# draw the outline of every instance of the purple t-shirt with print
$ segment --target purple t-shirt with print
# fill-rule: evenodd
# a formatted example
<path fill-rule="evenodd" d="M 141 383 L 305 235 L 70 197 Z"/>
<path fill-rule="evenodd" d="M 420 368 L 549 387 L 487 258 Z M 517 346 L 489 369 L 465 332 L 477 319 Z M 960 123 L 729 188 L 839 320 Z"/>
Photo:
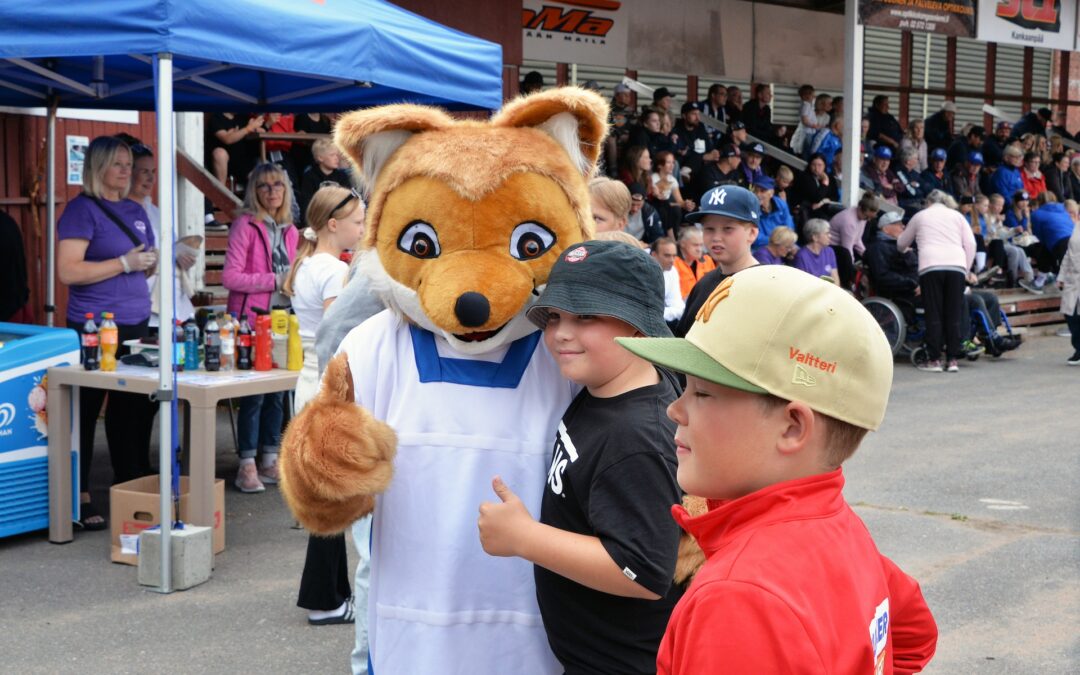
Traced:
<path fill-rule="evenodd" d="M 137 324 L 149 318 L 151 311 L 149 291 L 144 272 L 134 272 L 121 274 L 96 283 L 69 286 L 67 317 L 69 321 L 82 322 L 87 311 L 93 313 L 98 322 L 102 312 L 114 312 L 116 324 L 125 325 Z M 93 201 L 84 195 L 80 195 L 67 204 L 57 224 L 58 239 L 85 239 L 89 241 L 84 259 L 90 263 L 114 259 L 130 251 L 134 246 L 131 240 L 109 216 Z M 103 204 L 121 219 L 148 250 L 155 248 L 156 244 L 149 218 L 142 206 L 128 198 L 117 202 L 102 200 Z"/>
<path fill-rule="evenodd" d="M 831 246 L 824 246 L 820 254 L 816 254 L 808 247 L 803 247 L 796 253 L 794 261 L 794 267 L 802 270 L 816 276 L 831 276 L 832 271 L 837 269 L 835 253 Z"/>

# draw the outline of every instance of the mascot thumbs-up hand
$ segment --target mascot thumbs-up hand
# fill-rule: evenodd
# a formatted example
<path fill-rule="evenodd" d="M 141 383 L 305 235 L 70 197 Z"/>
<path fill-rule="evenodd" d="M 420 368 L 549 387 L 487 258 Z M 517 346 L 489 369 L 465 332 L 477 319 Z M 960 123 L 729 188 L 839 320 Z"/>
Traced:
<path fill-rule="evenodd" d="M 385 490 L 391 479 L 397 438 L 391 428 L 354 403 L 353 380 L 345 354 L 333 358 L 327 367 L 320 392 L 288 426 L 282 443 L 280 488 L 295 517 L 309 531 L 319 534 L 333 534 L 342 531 L 359 518 L 371 512 L 374 506 L 374 495 Z"/>

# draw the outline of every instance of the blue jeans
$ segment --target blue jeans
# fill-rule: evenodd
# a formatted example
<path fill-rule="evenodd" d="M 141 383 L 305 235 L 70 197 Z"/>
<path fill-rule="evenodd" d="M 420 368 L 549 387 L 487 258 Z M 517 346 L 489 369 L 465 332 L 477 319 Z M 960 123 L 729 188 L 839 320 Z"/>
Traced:
<path fill-rule="evenodd" d="M 254 458 L 260 449 L 264 454 L 276 454 L 279 446 L 283 416 L 283 404 L 284 392 L 248 396 L 240 399 L 237 427 L 239 445 L 238 452 L 241 459 Z"/>

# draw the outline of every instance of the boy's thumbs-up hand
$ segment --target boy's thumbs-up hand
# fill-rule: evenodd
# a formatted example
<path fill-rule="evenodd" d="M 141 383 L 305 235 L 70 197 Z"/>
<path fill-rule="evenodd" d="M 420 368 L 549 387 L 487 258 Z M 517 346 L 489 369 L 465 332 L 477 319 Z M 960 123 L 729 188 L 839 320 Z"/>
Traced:
<path fill-rule="evenodd" d="M 487 502 L 482 503 L 479 508 L 478 528 L 482 546 L 489 555 L 505 557 L 521 555 L 519 549 L 524 537 L 530 526 L 536 522 L 520 499 L 497 475 L 492 482 L 493 489 L 500 501 L 499 503 Z"/>

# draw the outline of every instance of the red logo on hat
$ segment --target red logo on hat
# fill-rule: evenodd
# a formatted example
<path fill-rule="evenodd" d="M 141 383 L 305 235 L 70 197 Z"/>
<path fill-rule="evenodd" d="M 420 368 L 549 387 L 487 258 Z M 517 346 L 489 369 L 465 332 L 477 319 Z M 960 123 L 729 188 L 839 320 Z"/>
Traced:
<path fill-rule="evenodd" d="M 587 250 L 584 246 L 580 246 L 571 250 L 564 256 L 564 260 L 569 263 L 577 263 L 583 261 L 589 255 Z"/>

